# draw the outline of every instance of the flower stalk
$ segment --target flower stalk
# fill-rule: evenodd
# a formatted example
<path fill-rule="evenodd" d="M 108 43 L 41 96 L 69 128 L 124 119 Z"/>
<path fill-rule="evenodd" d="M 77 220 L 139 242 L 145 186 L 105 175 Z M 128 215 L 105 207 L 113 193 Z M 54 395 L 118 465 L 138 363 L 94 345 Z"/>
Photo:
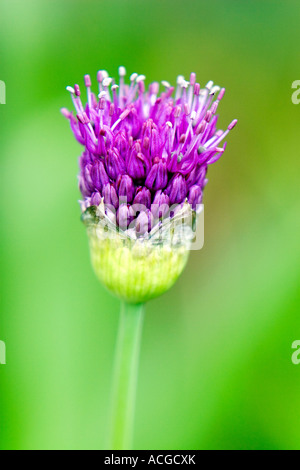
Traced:
<path fill-rule="evenodd" d="M 121 305 L 121 311 L 119 331 L 117 341 L 113 385 L 111 420 L 109 450 L 131 450 L 132 448 L 134 417 L 138 371 L 141 338 L 144 313 L 144 304 L 130 304 L 123 302 Z"/>

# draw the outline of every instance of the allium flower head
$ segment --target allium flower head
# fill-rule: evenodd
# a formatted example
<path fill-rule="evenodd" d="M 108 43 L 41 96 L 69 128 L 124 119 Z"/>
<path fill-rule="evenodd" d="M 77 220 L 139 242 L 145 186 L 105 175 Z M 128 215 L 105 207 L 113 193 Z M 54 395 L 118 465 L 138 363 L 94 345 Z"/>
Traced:
<path fill-rule="evenodd" d="M 192 73 L 188 82 L 182 76 L 178 76 L 176 89 L 167 82 L 153 82 L 145 89 L 145 76 L 134 73 L 130 76 L 129 83 L 125 81 L 126 72 L 124 67 L 120 67 L 118 84 L 103 69 L 97 73 L 98 91 L 96 95 L 92 90 L 91 77 L 87 74 L 84 78 L 87 95 L 87 105 L 82 102 L 80 86 L 68 87 L 75 109 L 75 114 L 64 108 L 61 113 L 70 121 L 71 128 L 77 140 L 84 148 L 80 161 L 79 187 L 83 198 L 81 205 L 82 211 L 90 216 L 92 207 L 97 207 L 100 214 L 115 226 L 117 232 L 126 232 L 132 239 L 141 240 L 155 232 L 165 219 L 175 217 L 174 205 L 179 208 L 188 207 L 195 212 L 202 201 L 208 166 L 217 161 L 225 151 L 226 145 L 223 141 L 236 124 L 235 119 L 225 131 L 217 129 L 218 108 L 226 89 L 221 89 L 210 82 L 202 89 L 196 79 L 196 75 Z M 96 271 L 101 270 L 104 262 L 98 259 Z M 150 286 L 148 294 L 154 296 L 156 288 Z M 133 302 L 140 297 L 132 295 Z M 119 295 L 125 297 L 124 288 Z M 93 251 L 96 251 L 94 240 Z M 113 285 L 109 288 L 116 290 Z M 154 262 L 158 262 L 154 255 Z"/>
<path fill-rule="evenodd" d="M 236 122 L 232 122 L 225 131 L 217 130 L 218 106 L 226 91 L 210 82 L 202 89 L 196 81 L 196 75 L 192 73 L 188 82 L 182 76 L 178 76 L 176 90 L 167 81 L 151 83 L 146 91 L 145 86 L 145 76 L 134 73 L 130 77 L 129 84 L 125 83 L 125 68 L 120 66 L 118 85 L 104 70 L 97 72 L 98 90 L 97 97 L 92 91 L 92 84 L 89 74 L 84 77 L 85 86 L 87 90 L 87 104 L 83 105 L 79 85 L 67 88 L 71 95 L 77 116 L 63 108 L 62 113 L 68 118 L 75 137 L 85 148 L 80 160 L 79 186 L 83 196 L 82 209 L 96 204 L 104 197 L 104 204 L 112 206 L 119 212 L 125 200 L 130 204 L 137 199 L 148 208 L 156 199 L 169 197 L 168 204 L 180 204 L 187 200 L 195 209 L 202 201 L 208 166 L 217 161 L 225 151 L 226 143 L 222 146 L 223 141 Z"/>

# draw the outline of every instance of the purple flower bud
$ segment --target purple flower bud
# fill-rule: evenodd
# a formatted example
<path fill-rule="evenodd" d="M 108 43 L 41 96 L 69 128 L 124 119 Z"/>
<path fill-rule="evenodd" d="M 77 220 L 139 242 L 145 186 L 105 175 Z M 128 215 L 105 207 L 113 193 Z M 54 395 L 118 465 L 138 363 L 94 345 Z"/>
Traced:
<path fill-rule="evenodd" d="M 177 172 L 178 168 L 178 160 L 180 160 L 180 158 L 177 152 L 172 152 L 168 158 L 167 167 L 168 171 L 172 173 L 173 173 Z"/>
<path fill-rule="evenodd" d="M 92 164 L 87 164 L 84 169 L 82 173 L 83 173 L 83 176 L 86 188 L 90 190 L 92 192 L 94 189 L 94 185 L 91 174 L 92 170 Z"/>
<path fill-rule="evenodd" d="M 137 138 L 140 132 L 141 126 L 141 121 L 135 108 L 132 108 L 127 120 L 125 122 L 125 129 L 127 129 L 127 132 L 131 134 L 135 140 Z"/>
<path fill-rule="evenodd" d="M 84 151 L 80 157 L 79 160 L 79 165 L 81 170 L 85 170 L 84 169 L 87 164 L 91 164 L 93 160 L 92 159 L 92 154 L 90 152 L 86 151 Z"/>
<path fill-rule="evenodd" d="M 153 202 L 151 206 L 151 211 L 155 219 L 163 218 L 168 212 L 169 210 L 169 206 L 170 202 L 169 197 L 165 193 L 160 190 L 156 192 Z"/>
<path fill-rule="evenodd" d="M 128 149 L 128 140 L 124 131 L 120 131 L 115 135 L 114 140 L 114 146 L 119 152 L 119 153 L 124 161 L 125 160 L 127 155 Z"/>
<path fill-rule="evenodd" d="M 99 133 L 97 151 L 98 155 L 105 157 L 107 154 L 106 145 L 105 130 L 101 129 Z"/>
<path fill-rule="evenodd" d="M 150 210 L 146 210 L 141 212 L 140 213 L 136 220 L 136 231 L 137 235 L 143 235 L 147 232 L 150 232 L 153 224 L 153 216 Z"/>
<path fill-rule="evenodd" d="M 127 161 L 127 173 L 134 179 L 140 180 L 145 179 L 149 171 L 150 167 L 150 163 L 148 159 L 141 153 L 141 146 L 139 140 L 134 144 Z"/>
<path fill-rule="evenodd" d="M 188 174 L 186 181 L 189 188 L 195 184 L 200 185 L 198 186 L 203 187 L 203 183 L 207 172 L 207 166 L 205 165 L 202 166 L 198 165 Z"/>
<path fill-rule="evenodd" d="M 152 119 L 148 119 L 143 123 L 141 135 L 142 141 L 145 137 L 150 141 L 151 136 L 151 132 L 153 121 Z"/>
<path fill-rule="evenodd" d="M 104 132 L 105 140 L 106 149 L 113 146 L 113 141 L 114 135 L 109 126 L 105 125 L 102 128 L 102 132 Z"/>
<path fill-rule="evenodd" d="M 194 152 L 187 156 L 183 157 L 179 156 L 178 161 L 178 169 L 177 171 L 183 175 L 187 175 L 195 168 L 197 161 L 197 154 L 198 153 Z"/>
<path fill-rule="evenodd" d="M 188 201 L 190 205 L 191 205 L 193 210 L 195 210 L 197 209 L 197 205 L 201 204 L 202 200 L 202 192 L 201 188 L 197 185 L 193 185 L 190 189 L 188 195 Z"/>
<path fill-rule="evenodd" d="M 104 185 L 108 183 L 109 183 L 109 178 L 105 170 L 105 169 L 104 165 L 102 161 L 97 160 L 94 163 L 91 170 L 91 177 L 93 182 L 94 188 L 101 192 Z"/>
<path fill-rule="evenodd" d="M 173 139 L 173 134 L 172 123 L 169 121 L 167 121 L 164 125 L 161 130 L 161 140 L 162 144 L 165 148 L 167 155 L 169 155 L 172 153 L 173 145 L 172 147 Z"/>
<path fill-rule="evenodd" d="M 137 188 L 135 197 L 134 198 L 133 205 L 138 204 L 140 204 L 150 209 L 151 203 L 151 194 L 149 190 L 149 189 L 146 188 L 141 186 Z"/>
<path fill-rule="evenodd" d="M 150 145 L 150 154 L 152 158 L 153 159 L 158 156 L 160 155 L 161 145 L 161 139 L 158 131 L 157 128 L 152 128 L 151 134 Z"/>
<path fill-rule="evenodd" d="M 162 189 L 166 187 L 168 182 L 168 175 L 167 170 L 166 163 L 165 163 L 161 161 L 155 162 L 155 160 L 154 159 L 154 164 L 149 172 L 145 182 L 145 186 L 146 186 L 150 189 L 157 191 L 157 190 Z"/>
<path fill-rule="evenodd" d="M 91 203 L 91 198 L 89 197 L 85 197 L 84 201 L 80 200 L 79 201 L 79 202 L 81 209 L 82 212 L 86 211 L 87 208 L 90 207 Z"/>
<path fill-rule="evenodd" d="M 131 203 L 133 199 L 134 195 L 135 188 L 132 180 L 130 176 L 126 175 L 120 175 L 117 180 L 116 185 L 119 197 L 119 199 L 123 201 L 124 198 L 126 198 L 126 203 Z"/>
<path fill-rule="evenodd" d="M 108 183 L 103 186 L 103 190 L 102 192 L 105 204 L 108 205 L 112 206 L 117 209 L 119 204 L 119 201 L 117 193 L 112 183 Z"/>
<path fill-rule="evenodd" d="M 118 150 L 115 148 L 111 148 L 113 149 L 109 149 L 107 154 L 105 158 L 105 164 L 107 173 L 111 179 L 116 180 L 118 176 L 125 173 L 125 165 L 123 160 L 120 155 Z"/>
<path fill-rule="evenodd" d="M 169 197 L 171 206 L 173 204 L 177 204 L 183 202 L 187 194 L 187 185 L 184 177 L 180 174 L 175 174 L 173 178 L 171 180 L 165 192 Z"/>
<path fill-rule="evenodd" d="M 91 205 L 95 206 L 99 206 L 99 205 L 101 201 L 101 194 L 97 191 L 98 192 L 94 192 L 91 197 Z"/>
<path fill-rule="evenodd" d="M 87 185 L 85 181 L 85 179 L 83 175 L 80 175 L 79 178 L 79 188 L 84 198 L 90 197 L 92 192 L 92 191 Z"/>
<path fill-rule="evenodd" d="M 97 153 L 99 155 L 105 157 L 107 154 L 107 150 L 112 147 L 113 139 L 113 134 L 111 130 L 108 126 L 102 126 L 99 132 L 98 140 Z"/>
<path fill-rule="evenodd" d="M 121 204 L 117 212 L 117 222 L 119 226 L 122 230 L 126 230 L 131 220 L 130 210 L 129 206 L 125 204 Z"/>

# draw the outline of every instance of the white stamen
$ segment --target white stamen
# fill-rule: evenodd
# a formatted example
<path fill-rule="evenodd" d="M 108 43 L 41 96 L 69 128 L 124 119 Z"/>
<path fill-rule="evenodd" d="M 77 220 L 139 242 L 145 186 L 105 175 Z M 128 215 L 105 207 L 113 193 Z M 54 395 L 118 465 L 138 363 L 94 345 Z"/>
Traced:
<path fill-rule="evenodd" d="M 108 72 L 105 70 L 101 70 L 102 75 L 103 79 L 110 77 L 109 76 Z"/>
<path fill-rule="evenodd" d="M 99 93 L 98 96 L 99 99 L 105 98 L 107 94 L 105 91 L 103 91 Z"/>
<path fill-rule="evenodd" d="M 206 88 L 210 91 L 213 86 L 213 81 L 209 81 L 206 85 L 205 88 Z"/>
<path fill-rule="evenodd" d="M 162 83 L 162 85 L 167 88 L 170 88 L 171 86 L 169 82 L 164 80 L 160 82 Z"/>
<path fill-rule="evenodd" d="M 118 70 L 119 74 L 120 77 L 124 77 L 126 74 L 126 70 L 124 66 L 120 66 Z"/>
<path fill-rule="evenodd" d="M 219 92 L 220 91 L 220 87 L 219 86 L 215 86 L 211 89 L 210 94 L 211 95 L 213 95 Z"/>
<path fill-rule="evenodd" d="M 136 83 L 138 83 L 145 80 L 146 78 L 146 76 L 144 75 L 139 75 L 136 79 Z"/>
<path fill-rule="evenodd" d="M 108 77 L 106 77 L 105 79 L 104 77 L 103 83 L 102 81 L 104 87 L 109 87 L 112 81 L 112 78 Z"/>
<path fill-rule="evenodd" d="M 130 81 L 133 82 L 135 81 L 138 76 L 138 74 L 137 73 L 133 73 L 130 77 Z"/>
<path fill-rule="evenodd" d="M 171 128 L 173 127 L 171 122 L 169 121 L 168 122 L 167 120 L 166 125 Z"/>
<path fill-rule="evenodd" d="M 189 82 L 184 80 L 183 80 L 180 85 L 182 86 L 180 87 L 187 89 L 189 85 Z"/>
<path fill-rule="evenodd" d="M 66 90 L 72 94 L 75 94 L 75 89 L 73 87 L 69 86 L 68 87 L 67 85 Z"/>
<path fill-rule="evenodd" d="M 181 85 L 181 84 L 184 80 L 184 76 L 180 75 L 177 77 L 177 84 L 180 85 Z"/>
<path fill-rule="evenodd" d="M 121 66 L 119 68 L 119 74 L 120 78 L 119 82 L 120 86 L 119 93 L 119 103 L 122 104 L 123 104 L 123 98 L 125 93 L 124 84 L 125 81 L 124 78 L 126 74 L 126 70 L 125 67 Z"/>
<path fill-rule="evenodd" d="M 195 120 L 197 114 L 196 111 L 192 111 L 190 117 L 191 120 Z"/>
<path fill-rule="evenodd" d="M 111 89 L 113 91 L 119 88 L 119 85 L 116 85 L 116 84 L 112 86 Z"/>

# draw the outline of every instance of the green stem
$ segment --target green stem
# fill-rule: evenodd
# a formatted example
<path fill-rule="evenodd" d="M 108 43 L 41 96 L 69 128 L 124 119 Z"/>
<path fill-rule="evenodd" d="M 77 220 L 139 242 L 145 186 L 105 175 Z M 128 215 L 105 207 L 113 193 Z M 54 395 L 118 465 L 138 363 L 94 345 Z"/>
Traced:
<path fill-rule="evenodd" d="M 138 304 L 136 305 L 123 303 L 121 309 L 121 315 L 120 324 L 117 342 L 116 357 L 113 388 L 113 398 L 110 445 L 109 449 L 114 450 L 130 450 L 132 445 L 134 417 L 138 368 L 142 328 L 144 312 L 144 304 Z"/>

